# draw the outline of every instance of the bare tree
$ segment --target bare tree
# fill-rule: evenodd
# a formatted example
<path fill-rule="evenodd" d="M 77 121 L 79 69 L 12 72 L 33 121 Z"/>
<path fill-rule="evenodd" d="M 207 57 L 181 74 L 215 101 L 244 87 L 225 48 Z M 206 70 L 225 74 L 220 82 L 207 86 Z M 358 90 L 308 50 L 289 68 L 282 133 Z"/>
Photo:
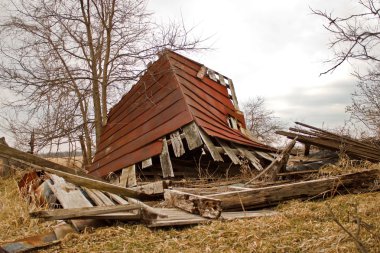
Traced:
<path fill-rule="evenodd" d="M 352 95 L 352 104 L 347 107 L 347 111 L 351 114 L 352 118 L 361 121 L 373 132 L 379 134 L 380 124 L 380 86 L 379 82 L 380 72 L 380 2 L 373 0 L 360 0 L 354 13 L 344 17 L 339 17 L 325 11 L 316 10 L 312 10 L 313 13 L 323 18 L 326 22 L 325 29 L 331 33 L 332 39 L 330 43 L 330 47 L 334 52 L 335 56 L 327 61 L 331 66 L 321 74 L 332 72 L 344 62 L 357 63 L 364 62 L 370 67 L 365 70 L 357 71 L 353 74 L 358 78 L 357 90 Z"/>
<path fill-rule="evenodd" d="M 83 136 L 88 162 L 90 161 L 94 144 L 98 143 L 103 127 L 106 123 L 109 105 L 114 103 L 139 76 L 148 62 L 155 58 L 157 53 L 166 48 L 177 50 L 198 49 L 201 39 L 190 36 L 191 30 L 187 30 L 181 23 L 170 22 L 169 24 L 161 25 L 154 22 L 151 13 L 146 11 L 146 0 L 68 0 L 64 1 L 46 0 L 13 0 L 8 7 L 9 16 L 1 26 L 1 54 L 0 73 L 1 85 L 12 91 L 16 95 L 16 99 L 11 100 L 7 105 L 16 117 L 8 120 L 8 128 L 12 128 L 21 136 L 34 129 L 37 143 L 42 147 L 53 140 L 55 144 L 78 140 L 79 136 Z"/>
<path fill-rule="evenodd" d="M 243 103 L 243 109 L 247 125 L 247 129 L 256 137 L 260 140 L 270 143 L 274 142 L 276 137 L 274 132 L 283 128 L 283 123 L 275 116 L 273 111 L 269 110 L 265 107 L 265 99 L 262 97 L 252 97 L 247 102 Z"/>

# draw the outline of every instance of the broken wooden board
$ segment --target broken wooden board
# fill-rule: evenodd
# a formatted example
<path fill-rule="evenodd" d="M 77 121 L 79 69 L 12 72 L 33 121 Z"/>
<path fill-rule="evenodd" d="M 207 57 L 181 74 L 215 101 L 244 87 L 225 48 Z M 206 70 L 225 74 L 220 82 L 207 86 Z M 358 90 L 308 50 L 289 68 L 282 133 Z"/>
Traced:
<path fill-rule="evenodd" d="M 4 155 L 12 159 L 14 158 L 23 161 L 42 167 L 46 167 L 54 170 L 68 173 L 76 175 L 79 175 L 83 177 L 95 179 L 99 179 L 93 176 L 91 176 L 87 174 L 83 171 L 77 169 L 73 169 L 50 161 L 31 154 L 29 153 L 23 152 L 0 143 L 0 154 Z"/>
<path fill-rule="evenodd" d="M 193 214 L 198 214 L 203 217 L 207 218 L 216 219 L 220 217 L 222 211 L 221 204 L 220 200 L 184 192 L 176 190 L 166 189 L 164 195 L 165 201 L 171 205 Z"/>
<path fill-rule="evenodd" d="M 206 147 L 206 148 L 211 155 L 214 160 L 215 161 L 219 161 L 223 162 L 224 161 L 220 154 L 212 142 L 212 141 L 208 135 L 200 128 L 199 127 L 199 132 L 202 139 Z"/>
<path fill-rule="evenodd" d="M 170 157 L 167 143 L 166 138 L 163 138 L 163 142 L 162 140 L 163 146 L 162 151 L 160 157 L 160 161 L 161 165 L 162 173 L 163 178 L 172 177 L 174 177 L 174 173 Z"/>
<path fill-rule="evenodd" d="M 195 122 L 193 122 L 187 125 L 182 128 L 185 135 L 185 137 L 189 150 L 192 150 L 199 147 L 203 145 L 203 143 L 199 133 L 198 127 Z"/>
<path fill-rule="evenodd" d="M 47 183 L 62 206 L 64 208 L 70 209 L 70 208 L 93 207 L 89 200 L 84 196 L 79 188 L 72 184 L 67 182 L 62 178 L 58 176 L 54 175 L 50 175 L 52 182 Z M 95 226 L 99 223 L 95 220 L 76 220 L 71 222 L 78 232 L 82 230 L 86 227 L 91 226 Z"/>
<path fill-rule="evenodd" d="M 290 154 L 290 153 L 294 146 L 297 138 L 296 138 L 290 142 L 284 149 L 278 157 L 258 175 L 253 179 L 251 181 L 260 179 L 268 181 L 275 181 L 277 178 L 278 173 L 281 172 L 286 165 L 288 161 Z"/>
<path fill-rule="evenodd" d="M 157 196 L 162 195 L 164 194 L 164 190 L 168 188 L 168 187 L 171 183 L 171 181 L 167 180 L 162 180 L 164 181 L 159 181 L 136 186 L 131 188 L 132 189 L 137 192 L 139 192 L 149 196 Z"/>
<path fill-rule="evenodd" d="M 50 173 L 52 173 L 63 178 L 67 181 L 72 183 L 78 186 L 83 186 L 91 189 L 95 189 L 108 192 L 113 193 L 124 196 L 140 198 L 140 197 L 144 197 L 144 194 L 136 192 L 128 188 L 122 187 L 102 181 L 97 180 L 95 179 L 83 177 L 77 175 L 48 168 L 44 167 L 41 167 L 40 169 Z"/>
<path fill-rule="evenodd" d="M 202 79 L 203 79 L 207 71 L 207 68 L 205 66 L 201 66 L 200 70 L 197 72 L 197 78 Z"/>
<path fill-rule="evenodd" d="M 224 151 L 228 156 L 234 164 L 242 164 L 240 160 L 236 155 L 236 151 L 235 153 L 232 148 L 228 146 L 228 144 L 221 139 L 217 138 L 216 138 L 218 142 L 223 149 Z"/>
<path fill-rule="evenodd" d="M 239 191 L 229 192 L 207 195 L 209 197 L 221 200 L 223 210 L 246 210 L 249 208 L 260 208 L 275 205 L 283 201 L 300 198 L 303 199 L 334 194 L 338 191 L 341 193 L 352 193 L 356 191 L 362 192 L 366 192 L 374 190 L 379 190 L 379 186 L 375 183 L 380 179 L 380 170 L 375 169 L 375 170 L 364 171 L 326 178 L 272 186 Z"/>
<path fill-rule="evenodd" d="M 192 214 L 185 211 L 173 208 L 155 208 L 163 213 L 167 215 L 167 218 L 159 218 L 151 220 L 146 220 L 147 226 L 152 228 L 161 227 L 165 227 L 193 225 L 197 224 L 208 223 L 213 220 L 202 217 L 198 215 Z M 225 220 L 244 219 L 275 215 L 279 213 L 271 210 L 261 210 L 259 211 L 232 212 L 223 212 L 218 220 Z"/>
<path fill-rule="evenodd" d="M 56 236 L 54 232 L 48 232 L 43 234 L 32 236 L 24 238 L 11 242 L 5 243 L 0 246 L 0 252 L 9 253 L 28 252 L 50 246 L 60 243 L 60 241 Z"/>
<path fill-rule="evenodd" d="M 99 215 L 104 214 L 110 214 L 120 212 L 124 212 L 133 210 L 137 210 L 141 208 L 140 205 L 134 204 L 129 204 L 125 205 L 107 206 L 87 207 L 79 208 L 63 209 L 47 210 L 37 211 L 29 213 L 31 218 L 37 218 L 47 220 L 56 220 L 77 219 L 81 219 L 91 217 L 95 218 Z M 102 218 L 107 217 L 106 215 Z"/>
<path fill-rule="evenodd" d="M 105 194 L 98 190 L 94 189 L 90 189 L 83 187 L 82 188 L 86 193 L 91 200 L 98 206 L 111 206 L 115 205 L 114 202 L 105 195 Z"/>
<path fill-rule="evenodd" d="M 152 158 L 149 158 L 143 161 L 142 162 L 142 169 L 147 168 L 153 165 Z"/>
<path fill-rule="evenodd" d="M 262 171 L 263 169 L 263 168 L 260 163 L 260 160 L 251 152 L 244 147 L 239 145 L 235 145 L 241 156 L 247 158 L 254 167 L 255 168 L 259 171 Z"/>
<path fill-rule="evenodd" d="M 128 167 L 123 169 L 120 177 L 120 181 L 119 185 L 122 187 L 132 187 L 137 185 L 136 174 L 135 165 L 132 165 Z"/>
<path fill-rule="evenodd" d="M 180 134 L 178 131 L 176 131 L 170 134 L 171 145 L 173 149 L 175 156 L 178 157 L 182 156 L 185 152 L 185 149 L 183 144 L 182 141 Z"/>

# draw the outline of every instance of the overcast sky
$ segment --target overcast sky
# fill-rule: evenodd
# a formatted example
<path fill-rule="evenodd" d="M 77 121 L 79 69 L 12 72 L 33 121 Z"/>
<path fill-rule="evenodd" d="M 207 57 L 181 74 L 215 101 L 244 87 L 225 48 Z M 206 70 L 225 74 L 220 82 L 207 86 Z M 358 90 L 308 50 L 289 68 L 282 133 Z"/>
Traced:
<path fill-rule="evenodd" d="M 264 1 L 232 0 L 151 0 L 147 7 L 155 13 L 156 19 L 166 21 L 170 19 L 183 19 L 187 26 L 196 27 L 194 32 L 205 37 L 212 36 L 208 43 L 215 50 L 188 54 L 186 55 L 229 77 L 234 81 L 236 91 L 240 103 L 246 101 L 251 97 L 260 96 L 265 97 L 268 108 L 274 111 L 285 122 L 300 121 L 312 124 L 316 126 L 335 127 L 342 125 L 348 117 L 345 113 L 345 107 L 350 104 L 350 94 L 354 91 L 355 81 L 350 74 L 352 70 L 349 64 L 344 65 L 332 74 L 318 76 L 330 66 L 323 62 L 332 56 L 332 51 L 328 49 L 329 35 L 322 26 L 325 22 L 320 18 L 311 14 L 310 8 L 331 11 L 339 15 L 353 11 L 357 1 L 343 0 L 336 0 L 332 1 L 320 0 Z"/>

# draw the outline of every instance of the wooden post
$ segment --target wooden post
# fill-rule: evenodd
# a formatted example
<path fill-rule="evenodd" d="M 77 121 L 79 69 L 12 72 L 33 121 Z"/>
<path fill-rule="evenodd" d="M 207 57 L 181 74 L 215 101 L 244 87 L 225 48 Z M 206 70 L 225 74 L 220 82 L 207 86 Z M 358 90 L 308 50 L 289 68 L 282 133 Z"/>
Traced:
<path fill-rule="evenodd" d="M 4 177 L 4 178 L 9 176 L 10 174 L 10 166 L 8 158 L 2 157 L 0 155 L 0 177 Z M 8 146 L 8 145 L 5 140 L 5 137 L 1 137 L 0 140 L 0 144 L 2 144 L 6 146 Z"/>
<path fill-rule="evenodd" d="M 160 156 L 160 160 L 161 164 L 163 178 L 172 177 L 174 177 L 174 174 L 172 165 L 169 153 L 167 142 L 166 138 L 164 136 L 163 141 L 163 147 L 162 152 Z"/>

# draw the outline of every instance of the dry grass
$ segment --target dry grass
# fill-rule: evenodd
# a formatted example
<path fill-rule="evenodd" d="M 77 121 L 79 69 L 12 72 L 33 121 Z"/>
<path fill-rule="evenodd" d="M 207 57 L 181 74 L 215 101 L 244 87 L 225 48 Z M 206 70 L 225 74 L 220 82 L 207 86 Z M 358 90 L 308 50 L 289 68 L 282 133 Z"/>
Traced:
<path fill-rule="evenodd" d="M 60 245 L 49 248 L 40 252 L 357 252 L 354 242 L 334 221 L 328 207 L 330 206 L 338 220 L 349 230 L 355 233 L 357 226 L 354 219 L 359 216 L 366 225 L 361 230 L 358 236 L 365 246 L 371 252 L 380 252 L 380 192 L 359 195 L 347 195 L 324 201 L 292 201 L 281 205 L 276 208 L 281 214 L 276 216 L 226 222 L 217 221 L 207 224 L 179 229 L 162 229 L 152 230 L 142 225 L 118 224 L 113 226 L 89 230 L 81 234 L 68 234 Z M 0 210 L 1 228 L 0 243 L 5 241 L 39 233 L 47 230 L 52 223 L 40 222 L 30 220 L 27 214 L 28 208 L 24 200 L 19 197 L 15 178 L 0 181 Z"/>

